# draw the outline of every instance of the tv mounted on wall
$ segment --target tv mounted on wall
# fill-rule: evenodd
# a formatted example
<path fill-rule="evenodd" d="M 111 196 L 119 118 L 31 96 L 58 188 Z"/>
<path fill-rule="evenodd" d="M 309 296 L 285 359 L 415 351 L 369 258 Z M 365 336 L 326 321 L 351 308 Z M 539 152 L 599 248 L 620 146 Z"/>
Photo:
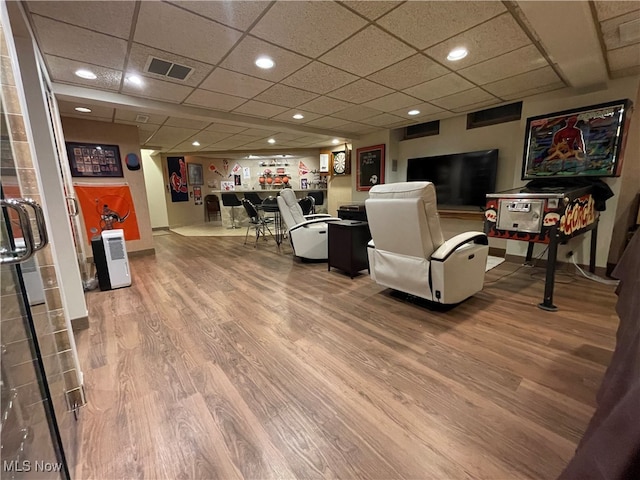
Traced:
<path fill-rule="evenodd" d="M 541 178 L 607 177 L 619 176 L 625 137 L 630 102 L 626 99 L 612 102 L 527 118 L 522 180 Z"/>
<path fill-rule="evenodd" d="M 442 208 L 474 207 L 483 208 L 486 203 L 486 193 L 494 193 L 497 173 L 498 149 L 408 159 L 407 181 L 429 181 L 435 184 L 438 206 Z"/>

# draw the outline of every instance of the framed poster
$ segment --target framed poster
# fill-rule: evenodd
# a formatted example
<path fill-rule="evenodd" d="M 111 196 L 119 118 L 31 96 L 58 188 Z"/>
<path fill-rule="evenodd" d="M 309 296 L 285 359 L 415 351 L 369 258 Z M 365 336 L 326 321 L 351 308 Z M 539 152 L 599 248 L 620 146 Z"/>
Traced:
<path fill-rule="evenodd" d="M 328 172 L 329 172 L 329 154 L 320 154 L 319 171 L 323 173 Z"/>
<path fill-rule="evenodd" d="M 373 186 L 384 183 L 385 167 L 385 144 L 357 149 L 356 160 L 357 161 L 356 184 L 357 191 L 369 191 Z"/>
<path fill-rule="evenodd" d="M 184 157 L 167 157 L 168 175 L 172 202 L 179 202 L 188 201 L 189 197 L 188 195 L 187 178 L 187 169 Z"/>
<path fill-rule="evenodd" d="M 94 144 L 82 143 L 66 142 L 66 148 L 72 176 L 75 177 L 123 177 L 123 173 L 119 149 L 117 145 Z"/>
<path fill-rule="evenodd" d="M 540 178 L 603 177 L 620 176 L 624 145 L 628 128 L 630 100 L 620 100 L 601 104 L 527 118 L 522 171 L 522 180 L 528 180 Z"/>
<path fill-rule="evenodd" d="M 189 185 L 196 186 L 200 186 L 204 184 L 203 179 L 203 168 L 201 164 L 188 163 L 188 181 Z"/>

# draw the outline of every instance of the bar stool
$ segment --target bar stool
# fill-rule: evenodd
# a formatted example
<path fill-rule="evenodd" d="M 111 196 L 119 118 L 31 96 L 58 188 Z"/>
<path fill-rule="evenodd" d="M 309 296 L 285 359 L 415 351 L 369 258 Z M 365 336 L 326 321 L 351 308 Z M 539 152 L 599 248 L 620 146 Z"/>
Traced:
<path fill-rule="evenodd" d="M 223 206 L 231 207 L 232 225 L 228 229 L 232 229 L 241 228 L 235 225 L 235 207 L 241 206 L 242 204 L 235 193 L 223 193 L 221 194 Z"/>

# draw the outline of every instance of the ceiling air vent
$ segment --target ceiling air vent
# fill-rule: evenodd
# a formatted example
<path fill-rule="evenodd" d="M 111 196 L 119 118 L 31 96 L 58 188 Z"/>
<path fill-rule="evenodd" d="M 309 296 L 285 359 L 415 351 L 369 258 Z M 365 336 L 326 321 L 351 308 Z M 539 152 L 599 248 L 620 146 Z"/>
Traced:
<path fill-rule="evenodd" d="M 135 122 L 144 124 L 148 122 L 149 118 L 149 116 L 148 115 L 138 114 L 137 115 L 135 119 Z"/>
<path fill-rule="evenodd" d="M 146 72 L 179 80 L 184 80 L 192 73 L 193 69 L 187 66 L 181 65 L 150 56 L 148 59 L 145 69 Z"/>

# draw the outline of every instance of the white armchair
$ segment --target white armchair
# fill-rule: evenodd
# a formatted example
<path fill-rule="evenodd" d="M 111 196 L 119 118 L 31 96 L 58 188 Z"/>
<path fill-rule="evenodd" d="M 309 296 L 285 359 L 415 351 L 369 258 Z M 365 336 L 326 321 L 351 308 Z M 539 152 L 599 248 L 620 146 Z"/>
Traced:
<path fill-rule="evenodd" d="M 281 219 L 286 225 L 288 234 L 295 256 L 308 259 L 325 260 L 328 258 L 328 227 L 327 222 L 336 221 L 340 221 L 340 218 L 332 217 L 327 214 L 315 214 L 304 216 L 294 192 L 290 189 L 283 189 L 277 199 L 278 205 L 280 211 Z"/>
<path fill-rule="evenodd" d="M 465 232 L 445 241 L 440 227 L 435 188 L 431 182 L 408 182 L 373 186 L 365 203 L 372 240 L 369 245 L 368 254 L 371 278 L 381 285 L 435 302 L 446 304 L 459 303 L 482 289 L 488 253 L 488 238 L 483 232 Z"/>

